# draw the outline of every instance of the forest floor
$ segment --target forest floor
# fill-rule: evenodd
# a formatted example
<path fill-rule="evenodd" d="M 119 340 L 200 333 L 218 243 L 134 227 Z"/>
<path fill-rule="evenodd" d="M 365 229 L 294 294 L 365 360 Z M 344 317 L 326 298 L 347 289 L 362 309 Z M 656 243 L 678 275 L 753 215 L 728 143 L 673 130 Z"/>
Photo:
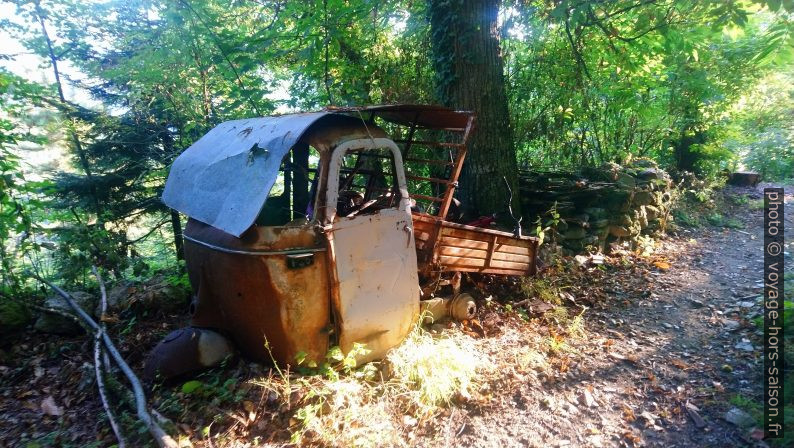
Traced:
<path fill-rule="evenodd" d="M 722 194 L 719 211 L 731 226 L 684 228 L 646 248 L 645 254 L 627 253 L 607 257 L 603 265 L 579 264 L 570 259 L 550 268 L 542 277 L 555 286 L 567 308 L 553 307 L 540 318 L 531 305 L 515 309 L 497 294 L 480 309 L 477 322 L 445 329 L 444 335 L 466 341 L 485 362 L 470 390 L 429 414 L 411 414 L 410 407 L 379 402 L 376 396 L 354 406 L 348 402 L 344 421 L 317 414 L 326 426 L 307 427 L 307 394 L 294 388 L 282 396 L 262 385 L 273 384 L 274 370 L 250 362 L 201 374 L 201 388 L 170 385 L 156 388 L 151 401 L 167 417 L 177 423 L 171 427 L 194 446 L 282 446 L 297 441 L 307 445 L 432 446 L 495 447 L 511 446 L 560 447 L 644 446 L 653 447 L 727 447 L 766 446 L 756 424 L 760 418 L 762 358 L 760 330 L 752 320 L 761 315 L 762 267 L 762 210 L 757 206 L 763 186 L 753 189 L 728 188 Z M 0 342 L 0 446 L 109 446 L 114 442 L 95 392 L 92 343 L 88 337 L 60 338 L 29 332 Z M 184 316 L 158 314 L 113 326 L 114 338 L 131 364 L 139 369 L 145 354 L 163 334 L 184 324 Z M 786 225 L 794 230 L 794 199 L 787 189 Z M 122 414 L 122 424 L 134 428 L 132 413 Z M 145 442 L 146 434 L 130 435 Z M 388 415 L 371 411 L 385 407 Z M 269 381 L 250 382 L 263 377 Z"/>
<path fill-rule="evenodd" d="M 649 264 L 636 263 L 616 278 L 603 278 L 598 286 L 612 297 L 587 312 L 586 339 L 569 343 L 576 365 L 554 379 L 539 382 L 532 378 L 523 378 L 515 383 L 516 387 L 481 412 L 458 412 L 449 424 L 459 429 L 455 446 L 595 446 L 714 447 L 765 446 L 756 425 L 761 409 L 763 359 L 760 346 L 761 332 L 752 320 L 762 315 L 762 210 L 749 208 L 736 197 L 761 198 L 762 189 L 727 189 L 728 208 L 721 212 L 734 220 L 733 228 L 680 229 L 678 236 L 662 241 Z M 787 189 L 786 225 L 794 224 L 792 189 Z M 742 422 L 743 413 L 726 414 L 734 408 L 750 414 L 755 419 Z M 793 262 L 788 254 L 786 264 Z"/>

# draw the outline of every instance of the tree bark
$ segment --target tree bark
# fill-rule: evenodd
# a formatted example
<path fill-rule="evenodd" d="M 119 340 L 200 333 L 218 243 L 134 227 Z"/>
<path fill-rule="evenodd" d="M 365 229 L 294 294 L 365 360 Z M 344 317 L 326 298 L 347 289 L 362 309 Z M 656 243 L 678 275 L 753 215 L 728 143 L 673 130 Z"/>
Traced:
<path fill-rule="evenodd" d="M 184 251 L 183 232 L 180 219 L 179 212 L 172 209 L 170 212 L 170 217 L 172 229 L 174 236 L 174 242 L 175 252 L 177 260 L 184 260 Z"/>
<path fill-rule="evenodd" d="M 500 218 L 510 222 L 509 216 L 503 213 L 507 211 L 509 194 L 502 177 L 506 178 L 513 190 L 518 193 L 518 171 L 508 107 L 503 59 L 501 54 L 497 18 L 500 0 L 428 0 L 433 60 L 436 77 L 437 95 L 442 104 L 454 108 L 474 111 L 477 115 L 475 129 L 469 140 L 469 151 L 463 168 L 458 196 L 462 199 L 464 207 L 469 214 L 478 215 L 500 213 Z M 512 205 L 516 216 L 520 215 L 520 200 L 516 193 Z"/>

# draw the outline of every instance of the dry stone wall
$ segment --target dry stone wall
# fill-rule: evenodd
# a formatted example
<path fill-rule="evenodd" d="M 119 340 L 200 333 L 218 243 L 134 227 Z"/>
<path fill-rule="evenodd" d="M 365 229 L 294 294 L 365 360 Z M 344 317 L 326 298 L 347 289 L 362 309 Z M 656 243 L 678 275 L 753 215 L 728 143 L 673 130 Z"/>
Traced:
<path fill-rule="evenodd" d="M 589 168 L 577 173 L 551 172 L 526 172 L 521 175 L 520 184 L 525 222 L 533 222 L 540 216 L 544 226 L 553 221 L 554 209 L 559 216 L 556 226 L 552 226 L 552 235 L 561 246 L 570 252 L 579 253 L 595 249 L 604 251 L 609 249 L 609 244 L 616 241 L 635 241 L 642 235 L 654 235 L 664 231 L 670 219 L 670 211 L 673 195 L 673 184 L 669 175 L 652 161 L 644 158 L 623 166 L 612 163 L 605 164 L 597 168 Z"/>

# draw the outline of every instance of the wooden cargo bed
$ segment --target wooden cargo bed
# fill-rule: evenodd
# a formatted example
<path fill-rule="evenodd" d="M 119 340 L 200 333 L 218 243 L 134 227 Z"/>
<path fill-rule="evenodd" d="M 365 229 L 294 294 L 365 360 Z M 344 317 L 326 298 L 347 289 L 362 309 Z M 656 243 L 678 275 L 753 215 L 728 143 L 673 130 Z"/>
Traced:
<path fill-rule="evenodd" d="M 468 272 L 508 275 L 531 275 L 535 273 L 536 263 L 537 238 L 527 236 L 518 238 L 507 232 L 465 225 L 442 220 L 437 217 L 414 212 L 413 219 L 419 271 L 428 274 L 435 271 Z"/>

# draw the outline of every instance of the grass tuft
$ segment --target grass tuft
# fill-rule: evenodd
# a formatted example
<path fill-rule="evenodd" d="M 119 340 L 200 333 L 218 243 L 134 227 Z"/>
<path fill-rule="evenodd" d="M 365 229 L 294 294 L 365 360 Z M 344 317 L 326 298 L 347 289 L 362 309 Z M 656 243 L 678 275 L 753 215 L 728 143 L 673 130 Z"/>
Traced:
<path fill-rule="evenodd" d="M 454 338 L 443 335 L 435 337 L 420 327 L 416 327 L 403 344 L 391 351 L 387 358 L 392 381 L 403 385 L 411 392 L 412 400 L 423 415 L 431 411 L 437 407 L 448 404 L 457 396 L 468 397 L 470 389 L 475 381 L 478 371 L 487 363 L 481 354 L 475 349 L 474 340 L 467 336 L 457 334 Z"/>

